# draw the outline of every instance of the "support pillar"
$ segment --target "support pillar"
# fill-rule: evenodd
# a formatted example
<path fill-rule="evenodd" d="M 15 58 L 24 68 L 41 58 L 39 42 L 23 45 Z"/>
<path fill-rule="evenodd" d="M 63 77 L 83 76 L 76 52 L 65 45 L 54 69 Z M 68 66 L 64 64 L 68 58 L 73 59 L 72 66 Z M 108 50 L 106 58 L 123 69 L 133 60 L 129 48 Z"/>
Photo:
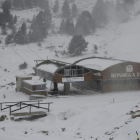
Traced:
<path fill-rule="evenodd" d="M 70 83 L 64 83 L 64 95 L 70 94 Z"/>
<path fill-rule="evenodd" d="M 58 91 L 58 85 L 55 81 L 54 84 L 54 91 Z"/>
<path fill-rule="evenodd" d="M 47 83 L 46 82 L 46 79 L 43 78 L 43 82 Z"/>

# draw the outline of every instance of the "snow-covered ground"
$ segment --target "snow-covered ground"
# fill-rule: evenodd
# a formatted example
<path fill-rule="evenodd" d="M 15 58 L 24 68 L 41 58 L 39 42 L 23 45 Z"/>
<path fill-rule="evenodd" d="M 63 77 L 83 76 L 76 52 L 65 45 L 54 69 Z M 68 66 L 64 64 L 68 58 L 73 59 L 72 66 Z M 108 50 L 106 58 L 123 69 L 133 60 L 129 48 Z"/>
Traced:
<path fill-rule="evenodd" d="M 67 140 L 87 140 L 91 139 L 96 140 L 109 140 L 109 138 L 113 138 L 115 140 L 136 140 L 136 135 L 135 131 L 139 131 L 139 118 L 133 119 L 132 120 L 131 115 L 126 115 L 132 110 L 139 110 L 140 96 L 139 92 L 130 92 L 114 93 L 110 93 L 106 94 L 96 93 L 92 91 L 80 91 L 72 89 L 72 90 L 76 91 L 66 98 L 49 97 L 46 99 L 44 99 L 44 102 L 54 102 L 51 105 L 51 110 L 46 117 L 33 121 L 32 122 L 28 121 L 14 122 L 10 120 L 5 120 L 4 122 L 0 122 L 0 128 L 1 128 L 5 127 L 5 131 L 0 129 L 0 134 L 1 140 L 21 140 L 25 139 L 28 140 L 32 139 L 36 140 L 39 139 L 46 140 L 44 139 L 54 140 L 56 139 L 61 140 L 69 139 Z M 27 100 L 30 98 L 22 93 L 16 93 L 12 90 L 0 92 L 6 94 L 6 100 L 1 97 L 1 101 L 8 101 L 23 100 Z M 9 115 L 8 114 L 9 111 L 7 110 L 1 112 L 1 114 Z M 48 131 L 50 135 L 45 135 L 47 134 L 42 132 Z M 25 109 L 22 111 L 27 111 L 30 109 Z M 65 131 L 62 131 L 62 128 L 65 128 Z M 26 131 L 29 133 L 25 134 L 25 132 Z"/>
<path fill-rule="evenodd" d="M 51 105 L 51 110 L 46 117 L 31 122 L 27 121 L 16 122 L 9 120 L 11 119 L 0 122 L 0 140 L 28 140 L 32 139 L 35 140 L 39 139 L 46 140 L 44 139 L 55 140 L 87 140 L 91 139 L 96 140 L 136 140 L 136 131 L 140 132 L 139 118 L 132 119 L 131 116 L 126 114 L 133 110 L 139 110 L 140 105 L 140 91 L 116 93 L 118 92 L 103 94 L 88 90 L 82 91 L 71 87 L 72 94 L 64 98 L 49 97 L 43 101 L 46 102 L 54 102 Z M 135 15 L 136 11 L 134 12 L 129 21 L 123 24 L 110 23 L 105 29 L 98 29 L 94 35 L 86 36 L 85 38 L 88 43 L 88 52 L 83 52 L 81 56 L 70 57 L 67 55 L 60 54 L 65 50 L 67 52 L 68 45 L 72 37 L 57 34 L 48 36 L 38 47 L 38 43 L 34 43 L 26 45 L 13 45 L 4 46 L 4 40 L 5 36 L 1 36 L 2 43 L 0 45 L 0 102 L 14 101 L 29 100 L 29 96 L 19 92 L 15 92 L 15 85 L 8 85 L 12 82 L 16 82 L 15 75 L 32 75 L 34 72 L 32 68 L 37 63 L 33 60 L 39 60 L 54 59 L 71 63 L 82 58 L 93 56 L 108 57 L 125 60 L 140 62 L 140 54 L 139 56 L 140 48 L 140 15 Z M 39 10 L 31 9 L 33 10 L 12 11 L 13 15 L 17 14 L 19 16 L 18 20 L 22 22 L 27 19 L 32 19 L 32 16 Z M 91 12 L 92 6 L 91 7 L 92 0 L 85 1 L 89 4 L 84 6 L 84 1 L 77 0 L 76 2 L 81 9 L 88 7 Z M 29 62 L 28 68 L 24 70 L 19 70 L 19 65 L 25 61 Z M 54 17 L 55 26 L 59 28 L 60 18 Z M 0 116 L 4 114 L 9 117 L 9 109 L 4 111 L 0 112 Z M 94 53 L 94 43 L 98 46 L 98 53 Z M 47 90 L 50 91 L 50 81 L 47 81 Z M 59 84 L 59 89 L 63 90 L 63 85 Z M 33 76 L 33 78 L 42 81 L 39 77 Z M 42 132 L 49 131 L 49 136 Z M 135 10 L 140 6 L 140 4 L 138 4 Z M 28 111 L 28 109 L 24 109 L 23 111 Z M 65 131 L 61 130 L 65 127 Z M 2 128 L 5 127 L 5 132 Z M 57 51 L 58 56 L 55 55 Z M 24 134 L 26 130 L 28 133 Z M 4 94 L 6 98 L 3 97 Z"/>

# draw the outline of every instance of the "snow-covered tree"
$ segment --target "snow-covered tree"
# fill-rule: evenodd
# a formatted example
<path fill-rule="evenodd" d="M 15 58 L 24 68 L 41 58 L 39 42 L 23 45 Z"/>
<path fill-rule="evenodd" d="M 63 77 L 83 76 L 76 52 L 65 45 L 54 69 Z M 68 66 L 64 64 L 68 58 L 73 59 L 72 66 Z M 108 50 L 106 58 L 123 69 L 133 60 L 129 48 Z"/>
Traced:
<path fill-rule="evenodd" d="M 61 34 L 74 35 L 75 31 L 74 25 L 73 21 L 69 19 L 65 20 L 63 19 L 60 26 L 59 31 Z"/>
<path fill-rule="evenodd" d="M 116 6 L 115 11 L 116 17 L 116 21 L 122 23 L 127 22 L 129 18 L 129 13 L 127 9 L 124 4 L 119 2 L 118 0 Z"/>
<path fill-rule="evenodd" d="M 55 3 L 55 4 L 53 8 L 53 12 L 56 13 L 58 12 L 59 8 L 59 4 L 58 0 L 56 0 Z"/>
<path fill-rule="evenodd" d="M 78 10 L 76 4 L 73 3 L 72 8 L 72 16 L 73 18 L 77 17 L 78 13 Z"/>
<path fill-rule="evenodd" d="M 2 35 L 6 35 L 7 33 L 6 24 L 3 24 L 1 28 L 2 28 Z"/>
<path fill-rule="evenodd" d="M 80 35 L 89 35 L 91 33 L 95 32 L 95 27 L 96 29 L 95 23 L 91 15 L 88 11 L 83 11 L 80 16 L 79 15 L 76 25 L 75 29 L 76 27 L 76 33 Z"/>
<path fill-rule="evenodd" d="M 96 27 L 101 27 L 105 25 L 106 23 L 107 25 L 108 19 L 108 15 L 107 17 L 106 11 L 105 2 L 102 0 L 97 0 L 97 1 L 94 7 L 93 6 L 92 15 L 95 21 Z"/>
<path fill-rule="evenodd" d="M 47 35 L 47 33 L 48 27 L 51 25 L 47 24 L 51 22 L 48 22 L 43 11 L 40 11 L 39 13 L 34 20 L 34 21 L 31 26 L 31 32 L 30 30 L 31 35 L 30 33 L 31 36 L 28 38 L 30 38 L 30 42 L 35 42 L 42 41 Z"/>
<path fill-rule="evenodd" d="M 3 18 L 1 22 L 5 22 L 3 23 L 9 22 L 7 23 L 13 22 L 13 16 L 10 14 L 11 2 L 10 0 L 5 0 L 2 4 L 2 8 L 3 12 L 2 15 L 3 13 Z"/>
<path fill-rule="evenodd" d="M 65 21 L 64 18 L 61 22 L 59 29 L 59 31 L 61 34 L 65 33 Z"/>
<path fill-rule="evenodd" d="M 66 0 L 65 0 L 63 5 L 62 8 L 62 17 L 67 18 L 67 19 L 71 17 L 71 12 L 68 1 Z"/>
<path fill-rule="evenodd" d="M 72 56 L 80 55 L 84 50 L 85 52 L 88 44 L 88 42 L 86 42 L 82 35 L 74 35 L 73 38 L 72 38 L 68 48 L 68 53 Z"/>
<path fill-rule="evenodd" d="M 66 34 L 70 35 L 74 35 L 75 31 L 74 24 L 72 20 L 68 19 L 67 19 L 65 23 L 65 30 Z"/>

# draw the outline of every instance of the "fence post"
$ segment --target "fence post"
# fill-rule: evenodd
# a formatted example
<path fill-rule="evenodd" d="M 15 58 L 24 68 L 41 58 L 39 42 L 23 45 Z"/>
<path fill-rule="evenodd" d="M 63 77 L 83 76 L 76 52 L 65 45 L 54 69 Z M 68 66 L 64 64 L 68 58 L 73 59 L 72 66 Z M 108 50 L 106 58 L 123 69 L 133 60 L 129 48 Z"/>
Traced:
<path fill-rule="evenodd" d="M 21 108 L 21 101 L 20 103 L 20 110 Z"/>
<path fill-rule="evenodd" d="M 28 113 L 31 113 L 31 104 L 30 107 L 30 112 Z"/>
<path fill-rule="evenodd" d="M 38 107 L 39 109 L 39 104 L 40 102 L 38 100 Z"/>
<path fill-rule="evenodd" d="M 11 106 L 9 107 L 10 111 L 10 116 L 11 114 Z"/>
<path fill-rule="evenodd" d="M 2 102 L 1 104 L 1 112 L 2 110 Z"/>
<path fill-rule="evenodd" d="M 50 104 L 49 102 L 48 105 L 48 111 L 49 113 Z"/>

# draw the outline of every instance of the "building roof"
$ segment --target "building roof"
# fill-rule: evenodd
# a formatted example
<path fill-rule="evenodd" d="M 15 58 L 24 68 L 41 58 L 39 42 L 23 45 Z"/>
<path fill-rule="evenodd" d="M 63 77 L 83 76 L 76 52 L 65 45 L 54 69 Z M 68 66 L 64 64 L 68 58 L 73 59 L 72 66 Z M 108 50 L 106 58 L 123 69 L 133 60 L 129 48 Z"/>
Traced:
<path fill-rule="evenodd" d="M 68 63 L 67 63 L 55 60 L 47 60 L 43 62 L 36 66 L 38 67 L 35 67 L 39 70 L 47 71 L 48 72 L 53 73 L 60 68 L 64 67 L 65 66 L 70 64 Z"/>
<path fill-rule="evenodd" d="M 23 75 L 18 75 L 15 77 L 20 78 L 24 78 L 22 79 L 27 78 L 33 78 L 31 76 Z"/>
<path fill-rule="evenodd" d="M 125 62 L 126 61 L 118 60 L 110 59 L 102 58 L 98 58 L 93 57 L 89 58 L 86 58 L 75 62 L 74 64 L 77 65 L 82 66 L 86 68 L 93 69 L 97 70 L 102 71 L 111 66 L 121 63 Z"/>
<path fill-rule="evenodd" d="M 66 66 L 71 65 L 76 65 L 84 67 L 90 69 L 99 70 L 97 71 L 102 71 L 111 66 L 125 62 L 127 61 L 119 60 L 111 59 L 107 58 L 95 57 L 88 57 L 90 58 L 86 58 L 79 60 L 72 64 L 68 64 L 64 62 L 51 60 L 48 60 L 44 62 L 39 64 L 36 68 L 39 70 L 41 70 L 46 71 L 51 73 L 55 73 L 58 69 L 63 68 Z"/>
<path fill-rule="evenodd" d="M 57 65 L 53 64 L 42 64 L 44 65 L 40 65 L 40 66 L 36 68 L 42 70 L 52 73 L 54 73 L 59 67 Z"/>
<path fill-rule="evenodd" d="M 23 82 L 28 84 L 31 85 L 46 85 L 46 83 L 45 82 L 41 82 L 36 80 L 23 80 Z"/>

